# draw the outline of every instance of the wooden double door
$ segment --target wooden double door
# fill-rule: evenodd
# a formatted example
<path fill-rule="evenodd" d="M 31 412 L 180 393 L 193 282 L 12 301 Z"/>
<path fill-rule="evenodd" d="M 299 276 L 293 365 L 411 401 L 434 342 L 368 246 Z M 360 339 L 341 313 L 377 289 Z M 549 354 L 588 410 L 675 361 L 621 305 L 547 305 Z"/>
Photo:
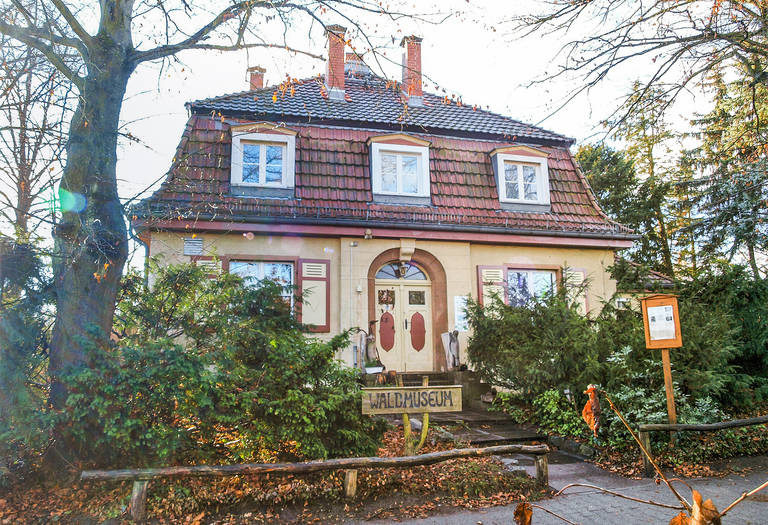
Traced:
<path fill-rule="evenodd" d="M 398 372 L 430 372 L 434 370 L 434 355 L 431 320 L 431 284 L 422 281 L 386 280 L 376 279 L 375 300 L 377 320 L 377 347 L 381 360 L 388 370 L 394 370 Z"/>

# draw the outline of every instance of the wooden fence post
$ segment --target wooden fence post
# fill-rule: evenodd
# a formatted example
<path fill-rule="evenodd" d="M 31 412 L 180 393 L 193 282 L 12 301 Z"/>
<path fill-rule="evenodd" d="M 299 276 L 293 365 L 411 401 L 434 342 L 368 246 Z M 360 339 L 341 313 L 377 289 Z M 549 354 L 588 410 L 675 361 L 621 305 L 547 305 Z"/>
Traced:
<path fill-rule="evenodd" d="M 136 480 L 133 484 L 129 510 L 130 512 L 131 519 L 136 522 L 144 522 L 146 511 L 146 497 L 148 480 Z"/>
<path fill-rule="evenodd" d="M 549 455 L 545 454 L 535 456 L 535 468 L 536 480 L 537 484 L 545 488 L 549 486 L 548 469 L 548 456 Z"/>
<path fill-rule="evenodd" d="M 643 464 L 643 472 L 645 477 L 651 477 L 655 474 L 655 470 L 649 459 L 645 454 L 641 452 Z M 638 433 L 639 438 L 643 446 L 649 454 L 652 454 L 650 436 L 650 432 L 640 430 Z"/>
<path fill-rule="evenodd" d="M 358 471 L 355 469 L 348 469 L 350 470 L 345 470 L 344 487 L 345 498 L 354 498 L 356 494 L 357 484 L 357 477 Z"/>

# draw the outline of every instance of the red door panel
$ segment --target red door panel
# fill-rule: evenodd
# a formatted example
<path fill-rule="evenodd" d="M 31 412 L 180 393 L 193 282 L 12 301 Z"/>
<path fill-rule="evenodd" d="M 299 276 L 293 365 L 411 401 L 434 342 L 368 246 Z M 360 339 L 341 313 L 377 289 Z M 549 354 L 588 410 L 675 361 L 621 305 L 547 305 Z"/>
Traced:
<path fill-rule="evenodd" d="M 389 351 L 394 347 L 395 341 L 395 335 L 394 318 L 391 313 L 385 312 L 381 317 L 379 323 L 379 337 L 381 346 L 385 351 Z"/>
<path fill-rule="evenodd" d="M 411 328 L 410 332 L 411 338 L 411 345 L 417 352 L 423 349 L 425 345 L 425 334 L 426 334 L 424 317 L 418 312 L 413 314 L 411 321 Z"/>

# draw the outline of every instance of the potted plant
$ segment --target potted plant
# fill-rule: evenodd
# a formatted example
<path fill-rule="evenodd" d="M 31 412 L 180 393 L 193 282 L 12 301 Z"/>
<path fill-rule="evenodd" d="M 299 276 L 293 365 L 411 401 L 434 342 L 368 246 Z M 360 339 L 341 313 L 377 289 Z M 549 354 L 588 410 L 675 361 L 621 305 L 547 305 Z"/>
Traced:
<path fill-rule="evenodd" d="M 375 374 L 383 372 L 385 368 L 383 364 L 378 359 L 374 360 L 370 360 L 366 359 L 365 364 L 365 370 L 366 374 Z"/>

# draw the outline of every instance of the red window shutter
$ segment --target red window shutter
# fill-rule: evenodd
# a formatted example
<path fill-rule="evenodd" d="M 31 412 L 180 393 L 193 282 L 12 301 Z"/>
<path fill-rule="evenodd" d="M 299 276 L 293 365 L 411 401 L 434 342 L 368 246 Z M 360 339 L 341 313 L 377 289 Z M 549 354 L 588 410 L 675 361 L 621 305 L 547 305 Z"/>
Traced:
<path fill-rule="evenodd" d="M 299 291 L 303 298 L 303 302 L 299 308 L 299 321 L 310 326 L 310 332 L 330 332 L 330 261 L 317 259 L 299 259 L 296 270 Z"/>
<path fill-rule="evenodd" d="M 478 300 L 481 305 L 486 303 L 494 294 L 498 294 L 505 303 L 507 302 L 506 291 L 507 270 L 505 266 L 477 266 L 478 295 Z"/>

